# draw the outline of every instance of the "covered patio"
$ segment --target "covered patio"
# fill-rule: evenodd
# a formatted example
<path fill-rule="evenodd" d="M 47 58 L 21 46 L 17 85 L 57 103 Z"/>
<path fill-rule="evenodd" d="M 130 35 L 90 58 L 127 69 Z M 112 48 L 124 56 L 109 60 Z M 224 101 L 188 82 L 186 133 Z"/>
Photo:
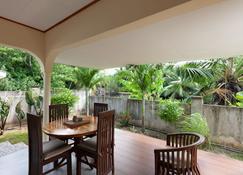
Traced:
<path fill-rule="evenodd" d="M 41 65 L 44 76 L 44 104 L 43 125 L 49 123 L 50 86 L 53 63 L 59 63 L 71 65 L 104 69 L 123 66 L 130 64 L 165 63 L 170 62 L 204 59 L 215 57 L 228 57 L 242 54 L 243 38 L 241 37 L 243 29 L 242 13 L 243 9 L 243 1 L 239 0 L 165 0 L 161 1 L 155 0 L 93 0 L 49 1 L 22 1 L 14 0 L 1 2 L 0 11 L 0 44 L 25 50 L 37 57 Z M 115 172 L 119 175 L 147 175 L 154 174 L 154 158 L 153 149 L 165 147 L 165 142 L 157 139 L 116 129 L 115 135 Z M 243 163 L 223 156 L 199 150 L 198 161 L 202 174 L 209 175 L 236 175 L 243 174 Z M 0 158 L 0 175 L 28 174 L 28 154 L 27 149 L 4 157 Z M 86 166 L 81 170 L 93 175 L 95 171 L 90 171 Z M 60 169 L 52 174 L 63 174 L 64 169 Z M 75 173 L 75 160 L 73 156 L 73 169 Z"/>
<path fill-rule="evenodd" d="M 154 148 L 161 148 L 165 147 L 165 141 L 138 134 L 116 129 L 115 134 L 115 174 L 120 175 L 150 175 L 154 174 L 154 157 L 153 152 Z M 238 175 L 243 174 L 243 162 L 232 159 L 225 156 L 199 150 L 198 156 L 198 160 L 199 166 L 203 175 Z M 19 175 L 28 174 L 28 150 L 26 149 L 1 158 L 0 159 L 0 170 L 1 174 L 8 175 Z M 91 170 L 86 165 L 82 170 L 83 174 L 91 175 L 95 175 L 95 170 Z M 49 174 L 54 175 L 59 175 L 66 173 L 65 167 Z M 76 167 L 75 156 L 73 156 L 73 175 L 76 171 Z"/>

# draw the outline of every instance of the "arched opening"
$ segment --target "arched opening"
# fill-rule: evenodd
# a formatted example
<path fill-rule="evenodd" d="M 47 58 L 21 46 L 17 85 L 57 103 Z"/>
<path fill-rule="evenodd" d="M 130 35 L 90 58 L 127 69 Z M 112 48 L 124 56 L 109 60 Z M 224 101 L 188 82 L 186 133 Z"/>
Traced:
<path fill-rule="evenodd" d="M 32 53 L 23 49 L 21 49 L 5 45 L 0 45 L 0 69 L 3 73 L 1 74 L 4 75 L 0 80 L 0 90 L 1 120 L 0 122 L 2 138 L 1 142 L 5 140 L 10 142 L 10 144 L 14 144 L 18 142 L 22 142 L 27 143 L 26 120 L 26 113 L 28 112 L 35 113 L 41 115 L 43 112 L 43 103 L 44 71 L 44 67 L 41 60 Z"/>

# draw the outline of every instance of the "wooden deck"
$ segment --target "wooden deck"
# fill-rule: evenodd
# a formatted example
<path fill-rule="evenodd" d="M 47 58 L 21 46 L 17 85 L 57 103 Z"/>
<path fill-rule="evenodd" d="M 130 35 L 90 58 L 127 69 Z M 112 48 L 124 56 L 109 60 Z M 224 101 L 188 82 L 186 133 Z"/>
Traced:
<path fill-rule="evenodd" d="M 115 140 L 115 165 L 116 175 L 154 175 L 154 157 L 153 152 L 154 148 L 161 148 L 166 145 L 164 141 L 146 136 L 116 129 Z M 243 175 L 243 162 L 239 161 L 220 155 L 203 151 L 199 151 L 198 160 L 202 175 Z M 27 150 L 22 150 L 4 157 L 0 158 L 0 175 L 28 175 L 28 154 Z M 95 175 L 95 170 L 91 171 L 86 167 L 83 166 L 82 173 L 84 175 Z M 65 168 L 64 168 L 50 174 L 53 175 L 58 175 L 65 174 Z M 73 174 L 75 174 L 75 157 L 73 157 Z"/>

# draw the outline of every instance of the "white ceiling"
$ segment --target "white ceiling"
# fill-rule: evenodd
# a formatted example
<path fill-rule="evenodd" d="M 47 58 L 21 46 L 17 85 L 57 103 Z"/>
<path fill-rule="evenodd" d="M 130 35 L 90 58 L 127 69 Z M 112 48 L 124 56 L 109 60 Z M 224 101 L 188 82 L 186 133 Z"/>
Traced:
<path fill-rule="evenodd" d="M 122 66 L 128 64 L 163 63 L 171 61 L 189 60 L 216 57 L 233 56 L 243 54 L 243 0 L 226 0 L 217 4 L 210 6 L 179 16 L 155 23 L 145 27 L 140 28 L 111 37 L 99 40 L 91 43 L 67 50 L 66 50 L 57 57 L 56 62 L 66 64 L 81 66 L 103 68 L 108 68 Z"/>
<path fill-rule="evenodd" d="M 91 2 L 94 0 L 0 0 L 0 17 L 2 17 L 30 26 L 38 29 L 44 31 L 51 27 L 68 16 L 72 14 Z"/>

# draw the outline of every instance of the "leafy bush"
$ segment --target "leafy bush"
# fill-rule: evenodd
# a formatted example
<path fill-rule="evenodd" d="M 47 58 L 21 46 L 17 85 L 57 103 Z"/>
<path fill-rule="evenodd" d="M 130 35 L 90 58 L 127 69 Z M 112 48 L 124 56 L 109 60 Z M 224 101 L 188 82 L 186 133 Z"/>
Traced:
<path fill-rule="evenodd" d="M 1 119 L 0 128 L 0 135 L 1 135 L 3 134 L 6 123 L 10 108 L 10 106 L 7 102 L 3 101 L 0 97 L 0 121 Z"/>
<path fill-rule="evenodd" d="M 51 99 L 51 103 L 54 104 L 68 104 L 69 107 L 73 107 L 75 103 L 76 101 L 77 103 L 78 98 L 79 97 L 75 96 L 71 90 L 64 88 L 65 89 L 60 89 L 56 91 L 53 95 Z"/>
<path fill-rule="evenodd" d="M 170 122 L 174 122 L 178 121 L 183 114 L 184 113 L 184 109 L 181 106 L 180 102 L 178 100 L 174 100 L 168 99 L 166 100 L 161 100 L 160 103 L 159 110 L 159 114 L 160 118 L 166 121 Z"/>
<path fill-rule="evenodd" d="M 206 137 L 207 138 L 209 138 L 209 127 L 208 127 L 206 119 L 201 116 L 201 114 L 197 113 L 193 113 L 195 114 L 191 114 L 191 116 L 186 117 L 184 121 L 181 122 L 181 130 L 185 132 L 195 132 L 200 134 Z"/>

